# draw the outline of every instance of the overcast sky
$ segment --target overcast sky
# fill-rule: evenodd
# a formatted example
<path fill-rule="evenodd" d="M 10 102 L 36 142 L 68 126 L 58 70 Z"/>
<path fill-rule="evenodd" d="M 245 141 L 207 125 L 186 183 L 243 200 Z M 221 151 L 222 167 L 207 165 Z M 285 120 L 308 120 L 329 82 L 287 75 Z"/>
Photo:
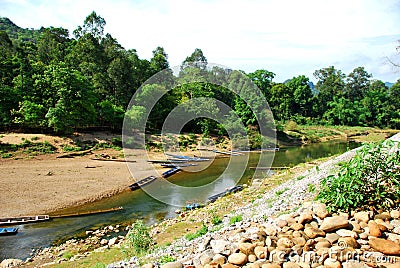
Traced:
<path fill-rule="evenodd" d="M 266 69 L 277 74 L 274 81 L 281 82 L 289 78 L 303 74 L 315 81 L 313 74 L 315 70 L 333 65 L 347 74 L 356 67 L 363 66 L 377 79 L 393 82 L 400 78 L 400 72 L 387 63 L 386 56 L 399 63 L 400 58 L 396 51 L 400 37 L 400 0 L 264 0 L 203 0 L 161 1 L 143 0 L 0 0 L 0 16 L 9 18 L 21 28 L 36 28 L 53 26 L 67 28 L 71 33 L 78 25 L 82 25 L 85 17 L 94 11 L 106 20 L 107 24 L 105 30 L 117 39 L 119 43 L 127 49 L 136 49 L 140 57 L 150 59 L 154 49 L 158 46 L 163 46 L 168 55 L 171 66 L 178 65 L 197 48 L 202 49 L 209 62 L 220 64 L 233 68 L 251 72 L 257 69 Z"/>

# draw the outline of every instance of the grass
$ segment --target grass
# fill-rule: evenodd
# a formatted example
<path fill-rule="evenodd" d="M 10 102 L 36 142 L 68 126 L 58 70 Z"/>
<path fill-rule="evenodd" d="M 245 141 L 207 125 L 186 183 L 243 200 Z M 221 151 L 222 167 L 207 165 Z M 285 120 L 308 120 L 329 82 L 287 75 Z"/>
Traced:
<path fill-rule="evenodd" d="M 187 240 L 189 240 L 190 241 L 202 236 L 206 234 L 207 234 L 208 230 L 207 226 L 203 224 L 201 228 L 197 231 L 194 233 L 190 233 L 185 236 Z"/>
<path fill-rule="evenodd" d="M 276 191 L 275 195 L 276 193 L 276 197 L 277 195 L 278 197 L 288 190 L 290 189 L 288 188 L 284 188 L 284 189 Z"/>
<path fill-rule="evenodd" d="M 242 215 L 238 214 L 240 215 L 236 215 L 232 217 L 231 217 L 229 221 L 231 225 L 236 224 L 234 223 L 241 222 L 243 220 Z"/>

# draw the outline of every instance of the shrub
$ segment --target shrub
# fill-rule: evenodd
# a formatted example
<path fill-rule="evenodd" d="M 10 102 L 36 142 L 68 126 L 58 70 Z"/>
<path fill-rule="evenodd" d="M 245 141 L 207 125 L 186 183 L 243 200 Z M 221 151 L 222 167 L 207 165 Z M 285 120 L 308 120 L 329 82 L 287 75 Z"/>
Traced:
<path fill-rule="evenodd" d="M 387 209 L 400 204 L 400 167 L 399 144 L 392 141 L 387 141 L 374 145 L 366 145 L 358 151 L 355 157 L 348 162 L 342 165 L 337 176 L 331 175 L 321 180 L 321 191 L 316 198 L 326 203 L 328 207 L 331 211 L 350 211 L 359 208 Z"/>
<path fill-rule="evenodd" d="M 217 215 L 213 215 L 212 220 L 211 218 L 211 222 L 214 224 L 212 225 L 216 225 L 222 223 L 222 219 Z"/>
<path fill-rule="evenodd" d="M 299 131 L 299 129 L 298 125 L 295 121 L 291 120 L 289 120 L 285 125 L 285 130 L 288 131 L 295 131 L 295 132 Z"/>
<path fill-rule="evenodd" d="M 130 249 L 136 254 L 142 254 L 147 252 L 150 248 L 152 244 L 153 239 L 151 237 L 149 233 L 149 228 L 141 221 L 136 221 L 133 226 L 133 227 L 129 232 L 127 235 L 127 243 L 128 249 Z"/>

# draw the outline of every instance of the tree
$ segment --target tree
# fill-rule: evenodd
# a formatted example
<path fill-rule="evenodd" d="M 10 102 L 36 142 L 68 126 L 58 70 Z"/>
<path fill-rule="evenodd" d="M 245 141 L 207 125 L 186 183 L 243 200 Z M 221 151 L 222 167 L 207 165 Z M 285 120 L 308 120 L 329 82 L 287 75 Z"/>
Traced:
<path fill-rule="evenodd" d="M 205 70 L 207 66 L 208 62 L 201 49 L 197 48 L 196 48 L 194 52 L 183 61 L 181 68 L 183 70 L 188 67 L 195 67 L 200 69 L 201 70 Z"/>
<path fill-rule="evenodd" d="M 276 75 L 272 72 L 265 70 L 255 70 L 257 71 L 247 74 L 247 75 L 259 88 L 267 99 L 269 102 L 270 96 L 270 90 L 272 86 L 272 81 L 275 76 Z"/>
<path fill-rule="evenodd" d="M 345 94 L 348 99 L 353 100 L 360 100 L 365 96 L 365 92 L 368 90 L 370 81 L 368 80 L 373 76 L 367 72 L 364 68 L 365 67 L 357 67 L 348 75 L 346 80 Z"/>
<path fill-rule="evenodd" d="M 157 73 L 165 69 L 167 69 L 169 68 L 168 57 L 163 47 L 158 47 L 152 52 L 153 54 L 153 56 L 150 61 L 150 66 L 154 73 Z"/>
<path fill-rule="evenodd" d="M 43 28 L 38 40 L 37 46 L 38 54 L 38 59 L 42 61 L 43 63 L 48 64 L 53 61 L 64 61 L 64 58 L 67 52 L 67 48 L 69 41 L 69 33 L 67 29 L 50 27 L 51 28 Z"/>
<path fill-rule="evenodd" d="M 78 28 L 73 32 L 76 38 L 78 39 L 84 36 L 85 35 L 89 34 L 93 37 L 99 41 L 103 38 L 104 34 L 104 28 L 106 24 L 106 23 L 105 19 L 98 15 L 97 15 L 95 11 L 93 11 L 89 16 L 88 15 L 84 21 L 84 22 L 83 26 L 78 26 Z"/>
<path fill-rule="evenodd" d="M 273 85 L 271 89 L 271 93 L 270 106 L 273 113 L 275 119 L 280 120 L 289 120 L 291 117 L 291 107 L 293 107 L 294 101 L 293 96 L 293 92 L 291 92 L 289 88 L 285 84 L 279 83 Z"/>
<path fill-rule="evenodd" d="M 340 97 L 343 93 L 345 85 L 345 80 L 344 82 L 345 76 L 341 70 L 337 70 L 332 66 L 325 68 L 321 69 L 314 72 L 314 77 L 318 80 L 316 86 L 317 93 L 316 98 L 316 104 L 314 107 L 314 113 L 316 117 L 321 118 L 328 108 L 328 103 L 332 101 L 334 96 Z"/>
<path fill-rule="evenodd" d="M 373 80 L 368 89 L 365 93 L 362 103 L 364 107 L 365 115 L 362 117 L 365 118 L 365 123 L 370 126 L 385 127 L 389 125 L 391 111 L 390 108 L 389 93 L 388 89 L 382 81 L 378 80 Z"/>
<path fill-rule="evenodd" d="M 309 78 L 305 77 L 304 75 L 300 75 L 300 76 L 292 78 L 291 80 L 286 83 L 286 85 L 289 90 L 289 92 L 293 92 L 293 96 L 294 104 L 291 114 L 297 114 L 304 117 L 307 117 L 311 115 L 312 104 L 311 101 L 313 96 L 311 90 L 309 82 Z"/>

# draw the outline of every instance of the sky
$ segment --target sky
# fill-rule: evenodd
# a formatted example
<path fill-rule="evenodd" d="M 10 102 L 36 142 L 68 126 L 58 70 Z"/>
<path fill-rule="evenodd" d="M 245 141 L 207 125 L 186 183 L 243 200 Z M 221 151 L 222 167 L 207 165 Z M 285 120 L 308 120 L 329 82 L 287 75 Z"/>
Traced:
<path fill-rule="evenodd" d="M 72 33 L 93 10 L 107 21 L 105 31 L 111 34 L 126 49 L 136 49 L 140 57 L 150 59 L 155 48 L 161 45 L 168 54 L 170 66 L 177 66 L 197 48 L 201 49 L 209 62 L 248 72 L 252 72 L 258 69 L 265 69 L 276 74 L 274 81 L 281 82 L 299 75 L 305 75 L 315 82 L 314 71 L 326 67 L 333 66 L 347 74 L 357 67 L 362 66 L 378 80 L 393 82 L 400 78 L 400 68 L 395 68 L 386 58 L 400 64 L 400 51 L 396 51 L 396 47 L 400 45 L 400 4 L 399 0 L 211 0 L 85 0 L 0 0 L 0 17 L 7 17 L 22 28 L 61 27 L 68 29 Z"/>

